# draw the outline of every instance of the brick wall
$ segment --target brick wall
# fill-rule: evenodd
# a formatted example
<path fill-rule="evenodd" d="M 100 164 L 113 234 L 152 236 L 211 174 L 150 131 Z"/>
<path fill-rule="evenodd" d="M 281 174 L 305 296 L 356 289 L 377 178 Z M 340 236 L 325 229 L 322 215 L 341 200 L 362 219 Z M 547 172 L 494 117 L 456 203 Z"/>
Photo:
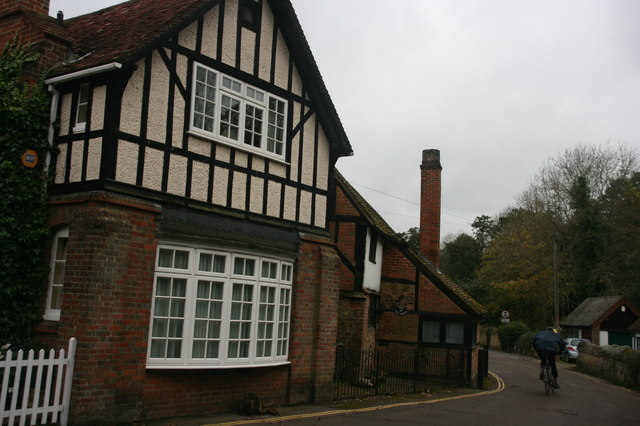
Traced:
<path fill-rule="evenodd" d="M 7 11 L 9 11 L 17 8 L 21 8 L 29 10 L 46 15 L 49 13 L 49 8 L 50 0 L 0 0 L 0 15 Z"/>
<path fill-rule="evenodd" d="M 394 312 L 382 312 L 380 315 L 378 338 L 382 340 L 387 340 L 411 343 L 417 343 L 418 339 L 419 321 L 419 316 L 412 313 L 408 313 L 404 315 L 399 315 Z"/>
<path fill-rule="evenodd" d="M 382 277 L 389 277 L 400 280 L 415 281 L 416 277 L 416 267 L 397 247 L 387 242 L 384 245 L 384 254 L 382 266 Z"/>
<path fill-rule="evenodd" d="M 64 348 L 70 336 L 79 339 L 72 399 L 72 419 L 76 422 L 100 421 L 107 423 L 131 422 L 139 419 L 237 410 L 242 397 L 248 393 L 255 393 L 266 407 L 330 399 L 332 397 L 339 297 L 340 261 L 329 239 L 303 238 L 299 258 L 295 265 L 292 304 L 289 365 L 242 369 L 146 370 L 146 358 L 155 260 L 157 245 L 157 218 L 160 211 L 155 205 L 100 192 L 56 198 L 50 202 L 50 225 L 54 230 L 62 226 L 69 226 L 63 302 L 60 321 L 52 326 L 42 325 L 41 331 L 50 330 L 39 339 Z"/>
<path fill-rule="evenodd" d="M 102 193 L 91 193 L 56 199 L 50 203 L 50 226 L 55 229 L 61 226 L 69 226 L 69 235 L 65 272 L 64 293 L 57 333 L 58 344 L 64 346 L 70 337 L 76 337 L 78 341 L 76 367 L 72 392 L 72 417 L 80 422 L 98 417 L 125 420 L 136 417 L 141 410 L 146 358 L 146 350 L 156 248 L 156 220 L 159 210 L 152 205 Z"/>
<path fill-rule="evenodd" d="M 419 302 L 418 310 L 425 311 L 452 314 L 465 314 L 465 312 L 439 289 L 424 277 L 420 277 Z"/>

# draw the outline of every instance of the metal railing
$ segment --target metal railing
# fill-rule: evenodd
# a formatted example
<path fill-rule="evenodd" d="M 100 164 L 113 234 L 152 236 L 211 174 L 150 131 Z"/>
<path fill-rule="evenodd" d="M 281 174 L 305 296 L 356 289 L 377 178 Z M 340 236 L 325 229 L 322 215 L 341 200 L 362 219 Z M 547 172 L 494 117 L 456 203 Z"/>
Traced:
<path fill-rule="evenodd" d="M 467 362 L 471 354 L 469 350 L 463 349 L 429 348 L 421 347 L 416 349 L 406 350 L 383 348 L 371 350 L 354 351 L 338 348 L 336 355 L 336 366 L 334 378 L 334 399 L 346 399 L 367 396 L 426 392 L 437 386 L 455 386 L 468 384 Z"/>

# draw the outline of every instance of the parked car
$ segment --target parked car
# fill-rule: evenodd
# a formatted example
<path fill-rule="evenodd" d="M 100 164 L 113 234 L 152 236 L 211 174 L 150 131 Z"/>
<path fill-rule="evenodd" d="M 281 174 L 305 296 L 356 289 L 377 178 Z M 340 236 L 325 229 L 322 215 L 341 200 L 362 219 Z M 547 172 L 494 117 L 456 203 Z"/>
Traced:
<path fill-rule="evenodd" d="M 578 344 L 583 341 L 590 343 L 590 339 L 578 338 L 566 338 L 565 341 L 566 345 L 564 351 L 560 355 L 560 359 L 566 362 L 576 362 L 578 355 Z"/>

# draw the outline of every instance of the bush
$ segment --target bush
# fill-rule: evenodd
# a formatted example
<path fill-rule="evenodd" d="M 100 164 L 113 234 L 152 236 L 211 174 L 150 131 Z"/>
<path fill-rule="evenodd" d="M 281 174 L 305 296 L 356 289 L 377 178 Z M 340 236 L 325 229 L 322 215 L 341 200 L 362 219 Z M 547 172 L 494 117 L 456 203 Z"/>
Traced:
<path fill-rule="evenodd" d="M 535 333 L 530 331 L 527 331 L 518 338 L 516 342 L 516 352 L 526 355 L 533 356 L 534 352 L 531 342 Z"/>
<path fill-rule="evenodd" d="M 507 352 L 512 352 L 516 351 L 516 344 L 518 340 L 521 336 L 529 331 L 528 327 L 520 321 L 514 321 L 509 323 L 502 325 L 498 327 L 497 331 L 500 341 L 501 349 Z"/>

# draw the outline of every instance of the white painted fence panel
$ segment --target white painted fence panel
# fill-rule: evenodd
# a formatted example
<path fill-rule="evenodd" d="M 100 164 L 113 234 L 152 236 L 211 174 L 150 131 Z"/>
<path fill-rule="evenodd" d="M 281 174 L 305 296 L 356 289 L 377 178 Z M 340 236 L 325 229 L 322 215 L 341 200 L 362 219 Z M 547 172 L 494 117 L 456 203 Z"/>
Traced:
<path fill-rule="evenodd" d="M 17 418 L 20 426 L 25 426 L 28 417 L 30 425 L 53 423 L 59 422 L 61 426 L 67 426 L 76 347 L 76 338 L 70 338 L 68 352 L 63 349 L 57 353 L 52 349 L 47 353 L 43 350 L 38 351 L 37 358 L 34 350 L 29 351 L 25 360 L 25 351 L 19 350 L 15 355 L 12 350 L 7 351 L 5 359 L 0 360 L 0 372 L 2 379 L 2 385 L 0 393 L 0 425 L 13 426 Z"/>

